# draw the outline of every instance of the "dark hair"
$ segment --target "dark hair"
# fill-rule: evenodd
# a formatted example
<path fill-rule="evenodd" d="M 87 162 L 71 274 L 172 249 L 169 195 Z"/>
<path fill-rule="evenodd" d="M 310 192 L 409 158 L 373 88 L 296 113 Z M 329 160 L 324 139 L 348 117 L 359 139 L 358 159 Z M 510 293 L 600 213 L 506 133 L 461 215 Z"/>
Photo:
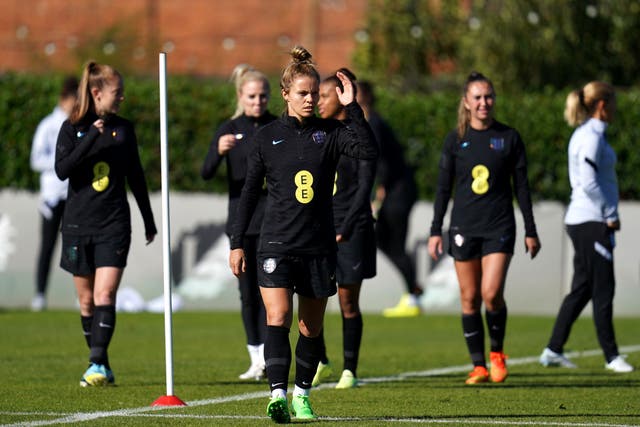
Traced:
<path fill-rule="evenodd" d="M 69 97 L 77 97 L 78 87 L 78 79 L 74 76 L 68 76 L 64 79 L 59 95 L 60 98 L 65 99 Z"/>
<path fill-rule="evenodd" d="M 288 93 L 291 85 L 297 76 L 307 76 L 315 79 L 319 84 L 320 78 L 319 74 L 311 60 L 312 56 L 304 47 L 297 45 L 299 46 L 294 46 L 290 52 L 292 59 L 283 71 L 280 83 L 281 90 Z"/>
<path fill-rule="evenodd" d="M 373 107 L 376 101 L 374 90 L 371 82 L 364 80 L 366 81 L 359 81 L 357 85 L 360 97 L 361 103 L 364 104 L 363 108 L 369 106 Z"/>
<path fill-rule="evenodd" d="M 456 126 L 458 138 L 461 140 L 466 132 L 470 119 L 470 114 L 463 104 L 469 87 L 472 83 L 481 82 L 487 83 L 491 88 L 495 98 L 495 90 L 493 84 L 490 79 L 485 76 L 481 73 L 473 70 L 468 76 L 463 86 L 462 95 L 460 100 L 458 109 L 457 128 Z"/>
<path fill-rule="evenodd" d="M 321 83 L 326 83 L 330 82 L 334 83 L 336 87 L 340 88 L 340 90 L 345 90 L 341 81 L 337 76 L 337 72 L 340 72 L 346 76 L 353 83 L 354 91 L 356 91 L 356 87 L 355 83 L 357 79 L 354 73 L 347 68 L 346 67 L 342 67 L 333 74 L 325 78 Z"/>

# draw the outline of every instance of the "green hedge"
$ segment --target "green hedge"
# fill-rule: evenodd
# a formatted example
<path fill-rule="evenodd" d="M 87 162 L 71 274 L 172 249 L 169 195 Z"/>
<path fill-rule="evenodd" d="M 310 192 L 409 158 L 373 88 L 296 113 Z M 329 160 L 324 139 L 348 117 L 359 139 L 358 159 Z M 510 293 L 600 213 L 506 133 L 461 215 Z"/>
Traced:
<path fill-rule="evenodd" d="M 219 124 L 230 116 L 234 108 L 233 87 L 226 82 L 188 77 L 172 77 L 168 83 L 168 132 L 170 167 L 170 185 L 173 190 L 225 192 L 226 187 L 224 169 L 213 182 L 204 182 L 198 174 L 212 135 Z M 561 119 L 566 91 L 561 93 L 499 94 L 496 110 L 497 118 L 519 130 L 526 144 L 529 163 L 529 175 L 534 199 L 567 201 L 569 192 L 566 165 L 566 145 L 572 131 Z M 11 74 L 0 75 L 0 139 L 2 146 L 0 154 L 0 187 L 37 190 L 37 175 L 29 168 L 29 155 L 33 133 L 40 119 L 50 112 L 55 103 L 62 76 Z M 455 126 L 459 93 L 437 92 L 429 94 L 395 94 L 379 88 L 378 93 L 378 109 L 394 128 L 401 142 L 406 146 L 408 160 L 415 168 L 421 199 L 432 199 L 437 177 L 437 167 L 442 142 L 447 132 Z M 125 102 L 120 113 L 135 123 L 139 140 L 141 156 L 151 190 L 158 191 L 160 186 L 159 108 L 157 80 L 148 78 L 125 78 Z M 639 197 L 640 155 L 636 146 L 640 131 L 636 124 L 640 122 L 640 90 L 632 89 L 619 92 L 617 117 L 609 132 L 609 138 L 618 155 L 618 173 L 622 199 L 635 199 Z M 275 84 L 270 111 L 280 115 L 283 105 Z"/>

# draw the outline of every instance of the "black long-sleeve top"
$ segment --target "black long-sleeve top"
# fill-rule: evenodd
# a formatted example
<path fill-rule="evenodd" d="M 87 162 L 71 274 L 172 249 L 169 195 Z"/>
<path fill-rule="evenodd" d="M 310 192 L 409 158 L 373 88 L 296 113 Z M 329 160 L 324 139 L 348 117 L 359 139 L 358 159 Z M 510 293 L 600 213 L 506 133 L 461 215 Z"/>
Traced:
<path fill-rule="evenodd" d="M 404 154 L 404 150 L 392 129 L 389 125 L 377 112 L 372 110 L 369 115 L 369 123 L 379 145 L 380 153 L 377 164 L 376 179 L 377 185 L 381 185 L 385 190 L 385 203 L 397 204 L 401 205 L 406 204 L 413 204 L 417 198 L 417 191 L 413 171 L 407 163 Z"/>
<path fill-rule="evenodd" d="M 139 156 L 136 136 L 132 123 L 125 119 L 116 115 L 106 117 L 102 134 L 93 124 L 98 118 L 95 114 L 89 112 L 78 124 L 71 124 L 68 120 L 64 122 L 59 132 L 56 149 L 55 172 L 60 179 L 69 179 L 68 197 L 63 217 L 62 232 L 71 235 L 126 233 L 131 231 L 130 209 L 128 204 L 125 183 L 130 187 L 143 217 L 146 235 L 157 233 L 144 174 Z"/>
<path fill-rule="evenodd" d="M 345 107 L 351 121 L 348 126 L 338 121 L 311 117 L 301 122 L 291 116 L 284 116 L 258 130 L 255 136 L 255 147 L 249 159 L 247 173 L 231 235 L 231 249 L 242 248 L 243 239 L 266 176 L 267 200 L 264 219 L 261 230 L 259 252 L 263 254 L 281 255 L 327 254 L 336 251 L 335 233 L 332 205 L 332 197 L 336 168 L 340 155 L 344 154 L 357 158 L 374 160 L 377 155 L 377 148 L 373 136 L 360 107 L 355 101 Z"/>
<path fill-rule="evenodd" d="M 201 170 L 202 179 L 209 180 L 214 176 L 223 159 L 226 160 L 228 191 L 228 211 L 226 231 L 230 236 L 232 220 L 236 214 L 237 206 L 245 179 L 247 168 L 247 159 L 254 145 L 253 136 L 258 128 L 275 120 L 277 117 L 267 112 L 259 117 L 249 117 L 244 114 L 234 119 L 226 121 L 218 128 L 211 141 L 209 149 Z M 258 235 L 264 216 L 264 206 L 266 199 L 266 190 L 262 192 L 247 231 L 245 235 Z M 237 140 L 235 146 L 224 155 L 220 155 L 218 149 L 218 143 L 220 136 L 230 134 L 237 135 L 242 133 L 242 138 Z"/>
<path fill-rule="evenodd" d="M 513 204 L 513 195 L 514 191 L 522 213 L 527 237 L 537 237 L 527 176 L 527 163 L 524 143 L 516 130 L 496 121 L 487 130 L 477 130 L 469 128 L 462 139 L 458 139 L 456 131 L 450 132 L 445 140 L 439 167 L 440 167 L 431 231 L 431 235 L 441 235 L 444 215 L 455 183 L 455 192 L 450 227 L 463 234 L 481 236 L 491 235 L 509 230 L 515 232 L 515 222 Z"/>
<path fill-rule="evenodd" d="M 334 188 L 333 207 L 334 221 L 336 234 L 341 234 L 344 239 L 348 239 L 356 229 L 365 229 L 367 225 L 373 222 L 370 199 L 376 168 L 376 161 L 356 159 L 348 156 L 341 156 L 338 162 Z"/>

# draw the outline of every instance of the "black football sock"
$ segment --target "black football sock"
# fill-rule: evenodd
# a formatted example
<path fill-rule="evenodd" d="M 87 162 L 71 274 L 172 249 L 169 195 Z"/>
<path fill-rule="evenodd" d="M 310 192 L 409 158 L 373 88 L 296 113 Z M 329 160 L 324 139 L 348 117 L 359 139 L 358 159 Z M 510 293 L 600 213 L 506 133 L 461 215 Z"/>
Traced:
<path fill-rule="evenodd" d="M 310 338 L 300 334 L 298 340 L 295 351 L 296 357 L 296 362 L 295 385 L 303 389 L 310 389 L 313 378 L 316 372 L 319 361 L 320 341 L 319 337 Z"/>
<path fill-rule="evenodd" d="M 276 326 L 267 326 L 264 348 L 264 355 L 266 367 L 266 371 L 271 391 L 275 389 L 283 389 L 286 391 L 288 387 L 288 378 L 291 362 L 291 351 L 289 339 L 289 329 L 284 327 Z"/>
<path fill-rule="evenodd" d="M 324 364 L 328 364 L 329 362 L 326 351 L 326 346 L 324 338 L 324 329 L 323 329 L 318 337 L 317 337 L 319 340 L 318 344 L 319 348 L 319 357 L 321 358 L 318 360 Z"/>
<path fill-rule="evenodd" d="M 116 324 L 116 314 L 114 305 L 106 305 L 104 306 L 96 306 L 94 312 L 91 335 L 90 362 L 103 365 L 108 369 L 110 368 L 107 350 L 114 332 Z"/>
<path fill-rule="evenodd" d="M 93 316 L 81 316 L 81 321 L 83 333 L 85 339 L 88 347 L 90 350 L 91 346 L 91 333 L 93 318 Z"/>
<path fill-rule="evenodd" d="M 484 337 L 484 327 L 482 317 L 480 313 L 475 313 L 473 314 L 462 314 L 462 320 L 463 332 L 471 359 L 474 366 L 486 366 L 484 351 L 485 350 Z"/>
<path fill-rule="evenodd" d="M 490 341 L 491 352 L 499 352 L 503 351 L 504 338 L 506 333 L 507 313 L 507 309 L 505 305 L 503 308 L 495 312 L 487 311 L 485 313 L 488 330 Z"/>
<path fill-rule="evenodd" d="M 356 373 L 363 331 L 363 320 L 360 314 L 353 318 L 343 318 L 343 342 L 344 364 L 344 369 L 350 370 L 356 378 L 358 373 Z"/>

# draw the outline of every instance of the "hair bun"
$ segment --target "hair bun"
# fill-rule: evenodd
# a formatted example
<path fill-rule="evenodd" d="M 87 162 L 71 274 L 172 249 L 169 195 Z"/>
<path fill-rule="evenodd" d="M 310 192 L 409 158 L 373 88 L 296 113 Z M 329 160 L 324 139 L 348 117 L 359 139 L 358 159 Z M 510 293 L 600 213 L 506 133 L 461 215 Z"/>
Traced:
<path fill-rule="evenodd" d="M 312 56 L 303 46 L 297 45 L 292 48 L 290 54 L 294 63 L 303 64 L 312 64 L 311 60 Z"/>

